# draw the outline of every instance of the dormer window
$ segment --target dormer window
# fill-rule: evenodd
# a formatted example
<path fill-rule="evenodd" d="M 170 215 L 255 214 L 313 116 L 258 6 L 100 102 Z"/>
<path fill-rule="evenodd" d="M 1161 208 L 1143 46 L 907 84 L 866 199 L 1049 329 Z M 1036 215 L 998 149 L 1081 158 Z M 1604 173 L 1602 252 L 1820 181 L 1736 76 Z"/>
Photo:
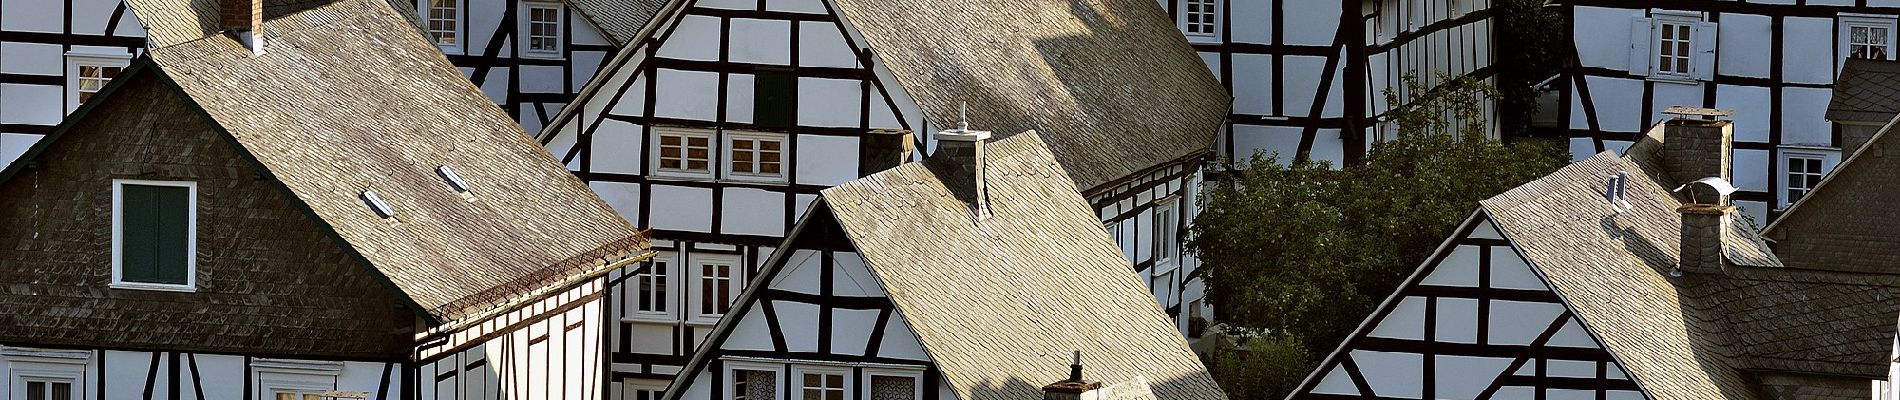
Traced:
<path fill-rule="evenodd" d="M 112 254 L 112 288 L 182 291 L 195 291 L 196 184 L 192 182 L 129 180 L 113 180 Z"/>

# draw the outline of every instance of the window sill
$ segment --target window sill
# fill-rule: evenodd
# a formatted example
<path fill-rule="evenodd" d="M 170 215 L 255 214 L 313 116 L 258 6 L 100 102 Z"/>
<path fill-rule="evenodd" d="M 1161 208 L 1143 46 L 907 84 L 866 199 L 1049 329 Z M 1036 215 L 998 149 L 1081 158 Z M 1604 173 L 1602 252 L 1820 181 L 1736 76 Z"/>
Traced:
<path fill-rule="evenodd" d="M 717 324 L 722 317 L 724 316 L 711 317 L 701 316 L 681 321 L 684 325 L 702 327 L 709 327 Z"/>
<path fill-rule="evenodd" d="M 749 175 L 741 173 L 731 173 L 724 181 L 744 183 L 779 184 L 787 183 L 787 179 L 782 176 L 761 176 Z"/>
<path fill-rule="evenodd" d="M 1188 42 L 1191 44 L 1219 44 L 1221 41 L 1219 34 L 1193 34 L 1184 32 L 1183 34 Z"/>
<path fill-rule="evenodd" d="M 1649 74 L 1644 79 L 1651 82 L 1688 85 L 1699 85 L 1704 82 L 1690 76 L 1660 75 L 1662 74 Z"/>
<path fill-rule="evenodd" d="M 682 322 L 679 318 L 670 315 L 642 314 L 635 314 L 627 316 L 621 317 L 619 322 L 627 323 L 665 324 L 670 325 Z"/>
<path fill-rule="evenodd" d="M 557 60 L 565 59 L 562 52 L 557 50 L 557 51 L 548 52 L 540 51 L 523 51 L 520 55 L 521 58 Z"/>
<path fill-rule="evenodd" d="M 702 174 L 687 172 L 682 172 L 662 170 L 657 170 L 648 175 L 649 177 L 669 180 L 692 181 L 711 181 L 715 180 L 710 172 Z"/>
<path fill-rule="evenodd" d="M 189 285 L 159 284 L 155 283 L 126 282 L 115 282 L 108 285 L 109 288 L 116 289 L 156 291 L 176 292 L 191 293 L 196 292 L 196 287 Z"/>

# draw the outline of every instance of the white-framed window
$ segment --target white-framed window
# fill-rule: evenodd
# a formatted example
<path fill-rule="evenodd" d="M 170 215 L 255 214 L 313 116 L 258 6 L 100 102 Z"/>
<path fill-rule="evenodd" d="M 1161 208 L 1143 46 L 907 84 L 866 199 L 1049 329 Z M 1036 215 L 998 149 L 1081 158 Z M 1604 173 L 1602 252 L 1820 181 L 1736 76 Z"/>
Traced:
<path fill-rule="evenodd" d="M 1630 72 L 1634 74 L 1646 74 L 1655 79 L 1687 81 L 1713 79 L 1717 24 L 1702 21 L 1700 13 L 1658 13 L 1652 18 L 1638 18 L 1632 21 L 1631 34 Z"/>
<path fill-rule="evenodd" d="M 743 277 L 745 270 L 738 256 L 721 254 L 692 254 L 688 265 L 690 280 L 690 313 L 687 319 L 690 322 L 708 324 L 717 322 L 719 318 L 729 311 L 744 284 Z"/>
<path fill-rule="evenodd" d="M 1220 0 L 1180 0 L 1180 8 L 1177 13 L 1177 25 L 1186 35 L 1192 38 L 1214 38 L 1218 36 L 1220 24 Z"/>
<path fill-rule="evenodd" d="M 519 31 L 524 55 L 539 57 L 558 57 L 562 55 L 562 43 L 565 23 L 563 6 L 559 3 L 539 1 L 525 1 L 521 3 L 519 22 Z"/>
<path fill-rule="evenodd" d="M 654 128 L 651 153 L 653 174 L 658 176 L 679 178 L 702 179 L 713 179 L 714 156 L 713 141 L 714 134 L 711 130 L 675 128 Z"/>
<path fill-rule="evenodd" d="M 725 134 L 726 159 L 724 163 L 726 177 L 733 180 L 767 182 L 785 182 L 784 166 L 785 134 L 729 131 Z"/>
<path fill-rule="evenodd" d="M 1838 162 L 1838 155 L 1830 151 L 1801 149 L 1791 150 L 1783 149 L 1780 163 L 1782 172 L 1780 182 L 1780 209 L 1794 204 L 1820 184 L 1827 174 Z"/>
<path fill-rule="evenodd" d="M 1840 36 L 1838 40 L 1841 45 L 1840 54 L 1845 58 L 1851 59 L 1856 58 L 1862 59 L 1889 60 L 1893 59 L 1893 44 L 1895 40 L 1896 22 L 1893 17 L 1843 15 L 1839 18 Z"/>
<path fill-rule="evenodd" d="M 677 319 L 675 300 L 677 288 L 673 282 L 677 267 L 677 253 L 661 252 L 651 259 L 630 278 L 633 282 L 625 307 L 630 311 L 626 313 L 630 318 L 667 321 L 673 321 Z"/>
<path fill-rule="evenodd" d="M 196 217 L 196 183 L 187 181 L 160 181 L 116 179 L 112 182 L 113 213 L 112 218 L 112 280 L 110 286 L 116 288 L 179 291 L 195 291 Z"/>
<path fill-rule="evenodd" d="M 320 394 L 335 389 L 343 367 L 342 362 L 278 359 L 258 359 L 253 362 L 257 395 L 256 399 L 281 400 L 326 400 Z"/>
<path fill-rule="evenodd" d="M 636 379 L 628 378 L 623 381 L 621 400 L 661 400 L 667 387 L 670 382 L 664 380 Z"/>
<path fill-rule="evenodd" d="M 793 372 L 798 390 L 797 394 L 801 400 L 852 400 L 851 391 L 854 375 L 850 368 L 814 366 L 806 365 L 793 365 Z"/>
<path fill-rule="evenodd" d="M 727 360 L 725 364 L 725 380 L 728 384 L 725 391 L 725 400 L 784 400 L 785 396 L 780 391 L 780 384 L 783 380 L 781 366 L 759 363 L 733 361 Z"/>
<path fill-rule="evenodd" d="M 66 57 L 66 109 L 68 113 L 90 99 L 99 92 L 114 78 L 129 66 L 130 59 L 123 55 L 100 55 L 69 53 Z"/>
<path fill-rule="evenodd" d="M 419 0 L 417 6 L 427 32 L 439 47 L 451 54 L 459 54 L 463 52 L 464 40 L 464 30 L 463 17 L 465 10 L 464 0 Z"/>
<path fill-rule="evenodd" d="M 922 371 L 910 370 L 875 369 L 866 368 L 863 374 L 863 379 L 860 384 L 862 393 L 866 396 L 866 400 L 915 400 L 923 398 L 922 377 Z"/>
<path fill-rule="evenodd" d="M 1178 200 L 1174 197 L 1169 197 L 1156 202 L 1152 212 L 1153 233 L 1152 254 L 1156 274 L 1163 274 L 1171 270 L 1178 263 L 1179 253 L 1178 233 L 1179 219 Z"/>
<path fill-rule="evenodd" d="M 2 366 L 8 373 L 9 399 L 22 400 L 78 400 L 84 398 L 85 371 L 90 359 L 90 352 L 73 350 L 6 348 L 0 354 L 0 359 L 8 361 Z"/>

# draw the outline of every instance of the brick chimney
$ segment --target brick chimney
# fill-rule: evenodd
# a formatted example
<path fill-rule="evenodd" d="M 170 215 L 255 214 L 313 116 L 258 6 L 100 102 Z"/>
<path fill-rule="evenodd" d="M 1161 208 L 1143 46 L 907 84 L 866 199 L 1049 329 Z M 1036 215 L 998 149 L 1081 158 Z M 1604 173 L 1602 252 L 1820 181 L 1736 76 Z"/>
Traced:
<path fill-rule="evenodd" d="M 256 55 L 263 52 L 263 41 L 260 33 L 262 22 L 263 0 L 219 0 L 219 26 L 222 31 L 231 33 Z"/>
<path fill-rule="evenodd" d="M 1069 378 L 1065 380 L 1043 386 L 1044 400 L 1102 400 L 1101 392 L 1102 384 L 1098 381 L 1084 380 L 1081 375 L 1082 367 L 1080 360 L 1080 351 L 1076 351 L 1073 355 Z"/>
<path fill-rule="evenodd" d="M 957 129 L 946 130 L 936 133 L 934 137 L 937 141 L 937 151 L 926 161 L 939 165 L 941 170 L 950 173 L 942 178 L 952 191 L 969 204 L 974 217 L 979 220 L 988 217 L 987 197 L 985 176 L 986 158 L 984 149 L 986 142 L 991 136 L 991 132 L 970 130 L 966 121 L 960 121 Z"/>
<path fill-rule="evenodd" d="M 1732 193 L 1733 127 L 1732 121 L 1711 119 L 1730 116 L 1731 111 L 1672 107 L 1664 112 L 1681 116 L 1664 123 L 1664 167 L 1671 180 L 1682 185 L 1675 190 L 1683 201 L 1677 211 L 1681 214 L 1680 241 L 1678 270 L 1687 273 L 1720 274 L 1725 266 L 1723 239 L 1731 224 L 1734 208 L 1728 197 Z"/>

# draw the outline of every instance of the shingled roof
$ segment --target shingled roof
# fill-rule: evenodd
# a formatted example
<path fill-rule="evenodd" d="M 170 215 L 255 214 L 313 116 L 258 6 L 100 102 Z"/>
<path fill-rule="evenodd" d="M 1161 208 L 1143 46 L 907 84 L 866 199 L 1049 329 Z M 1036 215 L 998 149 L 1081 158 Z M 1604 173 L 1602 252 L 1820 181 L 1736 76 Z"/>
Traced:
<path fill-rule="evenodd" d="M 221 0 L 126 0 L 144 29 L 151 47 L 165 47 L 196 40 L 219 32 L 218 15 Z M 263 18 L 268 20 L 330 4 L 338 0 L 263 0 Z M 411 22 L 407 28 L 420 32 L 420 25 L 414 14 L 414 3 L 409 0 L 384 0 Z"/>
<path fill-rule="evenodd" d="M 1627 160 L 1606 152 L 1571 165 L 1548 176 L 1481 202 L 1483 211 L 1542 274 L 1550 286 L 1653 399 L 1761 398 L 1754 373 L 1788 373 L 1860 378 L 1884 377 L 1893 333 L 1892 319 L 1900 302 L 1900 276 L 1852 275 L 1784 267 L 1747 223 L 1737 223 L 1724 240 L 1730 266 L 1723 274 L 1668 275 L 1678 261 L 1680 242 L 1680 203 L 1668 190 L 1674 183 L 1661 180 L 1649 151 L 1661 145 L 1650 139 L 1632 149 Z M 1604 178 L 1622 170 L 1631 172 L 1627 199 L 1635 208 L 1618 214 L 1603 201 L 1600 190 Z"/>
<path fill-rule="evenodd" d="M 617 44 L 624 45 L 637 39 L 645 26 L 662 8 L 668 0 L 568 0 L 569 5 L 579 12 L 603 31 Z"/>
<path fill-rule="evenodd" d="M 1857 151 L 1850 155 L 1819 183 L 1790 207 L 1763 232 L 1776 241 L 1778 250 L 1788 257 L 1788 264 L 1799 268 L 1882 274 L 1900 274 L 1900 231 L 1891 224 L 1900 219 L 1900 208 L 1888 206 L 1900 193 L 1900 180 L 1894 179 L 1893 171 L 1900 168 L 1900 158 L 1886 157 L 1887 153 L 1900 151 L 1900 133 L 1894 132 L 1898 124 L 1891 120 Z"/>
<path fill-rule="evenodd" d="M 267 21 L 262 28 L 266 51 L 256 56 L 228 35 L 213 35 L 150 50 L 147 56 L 161 77 L 188 99 L 352 249 L 432 318 L 445 323 L 508 306 L 544 289 L 603 271 L 607 265 L 646 256 L 646 240 L 524 134 L 521 128 L 472 85 L 392 6 L 381 0 L 341 0 Z M 469 184 L 472 201 L 457 194 L 436 174 L 438 166 L 449 166 Z M 359 195 L 374 190 L 395 212 L 393 219 L 380 218 Z M 168 10 L 170 0 L 130 0 L 140 12 Z"/>
<path fill-rule="evenodd" d="M 1853 121 L 1876 122 L 1885 122 L 1900 114 L 1900 61 L 1877 60 L 1850 58 L 1844 64 L 1834 87 L 1833 96 L 1826 113 L 1827 120 L 1839 122 Z"/>
<path fill-rule="evenodd" d="M 1165 163 L 1209 152 L 1232 104 L 1231 98 L 1160 7 L 1152 0 L 835 0 L 838 9 L 919 106 L 927 120 L 943 125 L 959 119 L 960 105 L 967 103 L 969 124 L 1004 132 L 1038 131 L 1047 139 L 1053 152 L 1084 192 Z"/>

